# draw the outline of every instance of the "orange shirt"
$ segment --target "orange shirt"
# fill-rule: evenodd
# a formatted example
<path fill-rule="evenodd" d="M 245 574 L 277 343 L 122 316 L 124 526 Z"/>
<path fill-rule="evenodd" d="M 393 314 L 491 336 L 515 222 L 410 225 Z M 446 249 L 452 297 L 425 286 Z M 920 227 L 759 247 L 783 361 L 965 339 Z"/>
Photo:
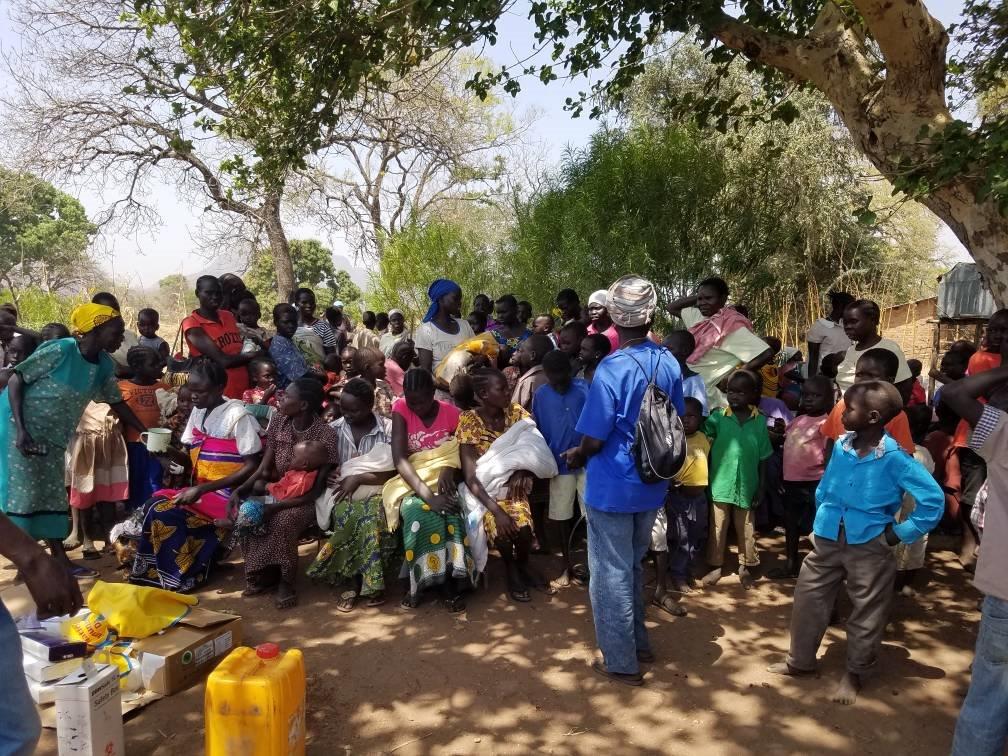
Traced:
<path fill-rule="evenodd" d="M 971 377 L 1001 366 L 1001 357 L 999 353 L 994 353 L 981 350 L 973 354 L 968 363 L 966 374 Z M 953 445 L 958 448 L 967 448 L 972 430 L 969 424 L 965 420 L 961 420 L 957 426 L 953 441 Z M 982 397 L 977 398 L 981 403 L 986 404 L 986 399 Z"/>
<path fill-rule="evenodd" d="M 886 425 L 885 429 L 903 449 L 912 455 L 916 448 L 910 431 L 908 419 L 905 412 L 901 412 Z M 836 440 L 846 432 L 842 422 L 842 416 L 845 406 L 844 400 L 840 399 L 823 425 L 821 431 L 824 437 Z"/>
<path fill-rule="evenodd" d="M 315 483 L 319 470 L 309 471 L 291 469 L 279 481 L 267 484 L 266 488 L 269 494 L 279 501 L 300 497 L 310 492 Z"/>
<path fill-rule="evenodd" d="M 181 327 L 192 357 L 198 357 L 202 354 L 189 340 L 188 333 L 191 329 L 201 328 L 223 353 L 230 355 L 240 354 L 243 344 L 243 338 L 238 329 L 235 315 L 221 308 L 218 312 L 219 321 L 210 320 L 193 311 L 182 323 Z M 228 379 L 224 392 L 225 397 L 239 400 L 250 385 L 248 370 L 245 364 L 227 369 Z"/>
<path fill-rule="evenodd" d="M 122 380 L 117 383 L 124 400 L 143 425 L 149 428 L 157 427 L 160 423 L 160 410 L 155 393 L 158 389 L 170 390 L 166 384 L 158 382 L 148 386 L 136 384 L 129 380 Z M 127 442 L 140 442 L 140 433 L 133 428 L 124 425 L 124 437 Z"/>

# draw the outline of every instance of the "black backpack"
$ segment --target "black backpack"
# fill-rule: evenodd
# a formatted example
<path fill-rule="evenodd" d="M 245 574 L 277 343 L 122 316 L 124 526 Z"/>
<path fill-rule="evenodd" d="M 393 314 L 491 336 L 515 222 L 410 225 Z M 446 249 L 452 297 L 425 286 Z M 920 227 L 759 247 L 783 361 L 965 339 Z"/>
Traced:
<path fill-rule="evenodd" d="M 681 469 L 686 457 L 686 438 L 682 422 L 670 397 L 655 381 L 661 355 L 659 354 L 643 395 L 635 430 L 635 437 L 631 449 L 637 471 L 644 483 L 655 483 L 671 480 Z M 627 352 L 646 376 L 646 372 L 637 359 Z M 671 354 L 663 349 L 665 354 Z"/>

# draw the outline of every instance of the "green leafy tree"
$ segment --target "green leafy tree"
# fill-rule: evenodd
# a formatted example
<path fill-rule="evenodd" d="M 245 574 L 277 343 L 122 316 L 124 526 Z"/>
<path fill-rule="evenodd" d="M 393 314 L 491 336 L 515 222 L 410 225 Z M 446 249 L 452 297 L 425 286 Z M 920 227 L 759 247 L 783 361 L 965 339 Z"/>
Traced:
<path fill-rule="evenodd" d="M 446 278 L 456 281 L 463 290 L 463 316 L 468 313 L 467 307 L 476 293 L 500 294 L 502 281 L 497 260 L 498 246 L 503 236 L 499 214 L 488 208 L 469 207 L 459 213 L 431 219 L 426 224 L 412 224 L 384 241 L 381 260 L 372 275 L 367 295 L 368 309 L 377 310 L 402 309 L 411 323 L 416 325 L 429 306 L 427 291 L 434 279 Z"/>
<path fill-rule="evenodd" d="M 29 286 L 47 293 L 56 293 L 79 287 L 95 275 L 96 267 L 88 252 L 90 243 L 97 230 L 78 201 L 45 181 L 27 173 L 19 173 L 0 167 L 0 277 L 16 301 Z"/>
<path fill-rule="evenodd" d="M 326 304 L 335 298 L 340 298 L 348 305 L 359 300 L 361 295 L 360 290 L 352 281 L 346 271 L 337 271 L 334 264 L 332 252 L 317 240 L 292 240 L 289 245 L 296 286 L 310 288 L 315 292 L 321 304 Z M 265 312 L 277 302 L 286 300 L 278 294 L 270 248 L 265 247 L 259 249 L 252 257 L 244 278 L 246 285 L 257 297 Z M 333 296 L 338 291 L 341 296 Z"/>
<path fill-rule="evenodd" d="M 795 93 L 800 115 L 791 123 L 772 122 L 753 125 L 743 137 L 698 128 L 691 119 L 669 122 L 664 99 L 704 87 L 709 68 L 696 49 L 687 48 L 648 67 L 625 99 L 625 128 L 599 131 L 586 151 L 567 155 L 560 168 L 529 201 L 519 204 L 513 243 L 503 250 L 500 262 L 509 289 L 548 304 L 559 287 L 572 286 L 584 292 L 603 287 L 630 270 L 643 273 L 663 287 L 669 297 L 686 293 L 704 276 L 720 274 L 732 284 L 734 300 L 746 302 L 760 326 L 793 339 L 820 313 L 820 294 L 836 286 L 878 299 L 883 305 L 918 298 L 933 287 L 935 224 L 918 205 L 893 202 L 882 180 L 865 181 L 865 164 L 853 145 L 833 128 L 827 103 L 815 93 Z M 732 78 L 737 100 L 742 101 L 755 89 L 750 75 L 736 66 Z"/>
<path fill-rule="evenodd" d="M 726 0 L 646 0 L 617 3 L 601 0 L 532 1 L 530 13 L 538 46 L 549 51 L 548 63 L 520 62 L 496 75 L 475 75 L 471 84 L 479 92 L 501 83 L 512 94 L 520 89 L 519 75 L 536 74 L 545 83 L 562 76 L 592 78 L 598 83 L 567 104 L 578 113 L 590 102 L 595 116 L 624 95 L 659 46 L 675 35 L 688 35 L 703 45 L 713 61 L 724 66 L 738 57 L 760 73 L 763 102 L 755 108 L 738 109 L 730 93 L 714 89 L 668 104 L 727 131 L 741 121 L 776 117 L 790 122 L 799 114 L 791 95 L 798 89 L 816 89 L 825 96 L 863 154 L 898 189 L 920 200 L 946 223 L 975 258 L 1000 301 L 1008 301 L 1008 116 L 1000 112 L 973 124 L 953 116 L 946 90 L 951 84 L 979 99 L 989 87 L 1003 83 L 1008 63 L 1008 12 L 998 0 L 966 0 L 957 39 L 967 52 L 959 59 L 949 57 L 949 32 L 929 12 L 925 3 L 884 0 L 731 3 Z M 257 157 L 278 173 L 302 159 L 304 143 L 317 139 L 315 125 L 338 121 L 342 102 L 371 86 L 378 88 L 387 71 L 401 73 L 438 50 L 498 40 L 497 20 L 509 5 L 498 0 L 409 4 L 391 1 L 289 4 L 278 10 L 275 4 L 257 0 L 239 5 L 198 0 L 140 0 L 141 18 L 153 24 L 174 23 L 187 47 L 199 52 L 201 68 L 226 73 L 254 105 L 258 117 L 247 124 Z M 609 76 L 595 76 L 604 66 Z"/>

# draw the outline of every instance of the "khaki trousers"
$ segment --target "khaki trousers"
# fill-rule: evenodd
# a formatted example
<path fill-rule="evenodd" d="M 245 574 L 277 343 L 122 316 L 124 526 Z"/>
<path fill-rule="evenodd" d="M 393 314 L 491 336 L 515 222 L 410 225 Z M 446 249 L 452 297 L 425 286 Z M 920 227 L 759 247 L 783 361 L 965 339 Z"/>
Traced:
<path fill-rule="evenodd" d="M 863 544 L 853 545 L 847 543 L 842 524 L 837 541 L 818 536 L 812 536 L 814 547 L 802 564 L 795 591 L 790 633 L 791 637 L 788 664 L 797 670 L 810 671 L 815 669 L 818 649 L 827 628 L 838 593 L 845 580 L 853 608 L 846 624 L 847 642 L 847 670 L 860 676 L 874 667 L 892 602 L 896 563 L 893 548 L 884 543 L 884 535 L 880 535 Z"/>
<path fill-rule="evenodd" d="M 740 566 L 754 567 L 760 564 L 755 542 L 755 511 L 751 509 L 744 509 L 729 503 L 713 502 L 710 533 L 708 539 L 708 562 L 713 567 L 719 567 L 723 564 L 727 546 L 727 534 L 730 521 L 734 526 L 737 540 Z"/>

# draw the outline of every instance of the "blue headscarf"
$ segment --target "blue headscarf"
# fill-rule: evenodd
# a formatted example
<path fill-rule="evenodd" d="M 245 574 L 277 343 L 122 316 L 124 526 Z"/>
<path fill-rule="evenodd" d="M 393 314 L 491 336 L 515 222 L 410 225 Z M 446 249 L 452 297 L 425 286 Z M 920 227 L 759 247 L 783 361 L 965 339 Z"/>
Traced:
<path fill-rule="evenodd" d="M 428 290 L 428 295 L 431 301 L 431 305 L 424 316 L 422 322 L 428 322 L 432 320 L 439 311 L 439 300 L 446 295 L 456 292 L 461 293 L 461 287 L 455 282 L 448 279 L 436 279 L 430 286 Z"/>

